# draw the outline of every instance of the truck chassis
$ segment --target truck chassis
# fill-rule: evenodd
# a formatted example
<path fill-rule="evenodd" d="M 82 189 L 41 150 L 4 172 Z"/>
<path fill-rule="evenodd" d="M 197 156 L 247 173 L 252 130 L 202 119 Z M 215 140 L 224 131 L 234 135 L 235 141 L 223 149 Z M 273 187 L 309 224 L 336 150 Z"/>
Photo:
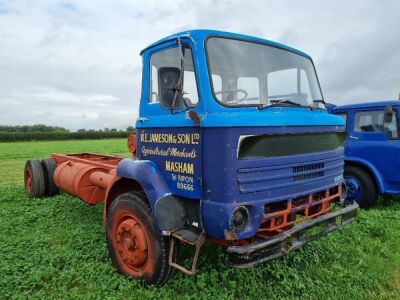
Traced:
<path fill-rule="evenodd" d="M 231 267 L 242 268 L 252 267 L 259 264 L 282 256 L 325 234 L 342 227 L 354 220 L 358 206 L 356 203 L 336 211 L 332 211 L 332 207 L 340 202 L 341 187 L 337 186 L 311 195 L 294 198 L 288 201 L 275 202 L 265 206 L 265 217 L 258 232 L 252 239 L 236 240 L 227 233 L 227 240 L 221 240 L 206 236 L 200 231 L 185 229 L 162 233 L 170 238 L 168 264 L 173 267 L 189 275 L 194 275 L 201 247 L 206 240 L 222 245 L 227 246 L 228 262 Z M 110 203 L 115 197 L 128 191 L 123 189 L 110 195 L 113 185 L 122 178 L 117 176 L 117 165 L 124 158 L 119 156 L 102 155 L 93 153 L 78 153 L 76 154 L 53 154 L 50 158 L 40 161 L 31 160 L 27 162 L 25 169 L 25 188 L 28 195 L 36 197 L 53 195 L 60 189 L 71 195 L 76 196 L 89 205 L 104 203 L 104 221 L 106 225 Z M 134 232 L 127 232 L 123 228 L 128 228 L 132 222 L 139 222 L 134 218 L 129 219 L 121 219 L 118 225 L 123 237 L 117 235 L 112 237 L 117 244 L 121 244 L 118 250 L 125 254 L 124 259 L 133 259 L 132 264 L 141 267 L 145 261 L 148 241 L 146 234 L 149 224 L 143 224 L 136 226 Z M 192 264 L 190 269 L 183 267 L 176 262 L 176 247 L 179 243 L 195 246 L 195 252 Z M 143 190 L 137 192 L 145 194 Z"/>

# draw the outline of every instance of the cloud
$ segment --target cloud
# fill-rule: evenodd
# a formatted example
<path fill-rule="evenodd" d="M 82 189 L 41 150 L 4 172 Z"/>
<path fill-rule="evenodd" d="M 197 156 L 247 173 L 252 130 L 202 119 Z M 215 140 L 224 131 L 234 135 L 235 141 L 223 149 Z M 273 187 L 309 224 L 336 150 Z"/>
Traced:
<path fill-rule="evenodd" d="M 226 1 L 145 1 L 115 0 L 57 1 L 47 0 L 35 2 L 27 1 L 0 1 L 0 124 L 26 124 L 43 123 L 67 127 L 71 129 L 112 127 L 123 128 L 133 124 L 137 116 L 141 85 L 141 63 L 140 50 L 156 40 L 178 31 L 196 28 L 209 28 L 236 32 L 263 37 L 284 43 L 309 53 L 314 59 L 326 100 L 338 103 L 394 98 L 400 90 L 400 54 L 398 50 L 400 43 L 400 1 L 389 0 L 379 4 L 375 1 L 323 1 L 257 1 L 249 0 L 244 2 Z"/>

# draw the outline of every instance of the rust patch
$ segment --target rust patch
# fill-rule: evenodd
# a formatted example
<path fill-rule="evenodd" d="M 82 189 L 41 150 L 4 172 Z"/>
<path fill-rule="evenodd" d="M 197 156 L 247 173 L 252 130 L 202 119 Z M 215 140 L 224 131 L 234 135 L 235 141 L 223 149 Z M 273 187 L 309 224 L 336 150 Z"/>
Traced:
<path fill-rule="evenodd" d="M 224 230 L 225 241 L 226 240 L 232 240 L 230 241 L 236 240 L 236 236 L 234 230 Z"/>
<path fill-rule="evenodd" d="M 136 157 L 136 150 L 137 144 L 136 135 L 129 135 L 128 137 L 127 144 L 129 152 L 132 153 L 132 156 Z"/>

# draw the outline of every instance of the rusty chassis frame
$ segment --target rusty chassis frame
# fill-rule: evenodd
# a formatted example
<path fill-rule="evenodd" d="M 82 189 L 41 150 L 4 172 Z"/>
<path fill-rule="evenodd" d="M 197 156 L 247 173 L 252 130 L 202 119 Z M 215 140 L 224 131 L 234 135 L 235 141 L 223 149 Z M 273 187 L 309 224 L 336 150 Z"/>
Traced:
<path fill-rule="evenodd" d="M 286 208 L 266 214 L 264 223 L 270 221 L 270 225 L 262 224 L 259 230 L 259 234 L 262 238 L 261 240 L 245 241 L 245 244 L 232 244 L 227 241 L 217 240 L 200 233 L 194 241 L 189 241 L 180 236 L 177 232 L 170 232 L 171 237 L 170 252 L 168 261 L 170 265 L 189 275 L 193 275 L 195 272 L 200 250 L 206 240 L 227 246 L 228 262 L 231 267 L 248 268 L 285 255 L 290 252 L 319 237 L 344 226 L 354 220 L 358 206 L 356 203 L 336 211 L 330 212 L 331 204 L 339 197 L 340 189 L 336 191 L 325 190 L 323 195 L 308 195 L 301 205 L 294 205 L 289 201 Z M 84 201 L 90 204 L 103 202 L 107 188 L 116 173 L 116 166 L 123 157 L 88 153 L 81 153 L 77 154 L 52 154 L 61 172 L 63 165 L 67 167 L 64 175 L 59 178 L 57 171 L 55 175 L 55 181 L 71 194 L 79 197 Z M 184 242 L 196 247 L 190 270 L 173 261 L 174 246 L 176 242 Z M 301 219 L 289 220 L 289 216 L 294 213 L 304 213 Z M 317 234 L 308 234 L 312 229 L 318 230 Z M 287 230 L 283 229 L 295 225 Z M 279 217 L 282 222 L 278 222 Z M 92 188 L 88 189 L 89 184 Z"/>

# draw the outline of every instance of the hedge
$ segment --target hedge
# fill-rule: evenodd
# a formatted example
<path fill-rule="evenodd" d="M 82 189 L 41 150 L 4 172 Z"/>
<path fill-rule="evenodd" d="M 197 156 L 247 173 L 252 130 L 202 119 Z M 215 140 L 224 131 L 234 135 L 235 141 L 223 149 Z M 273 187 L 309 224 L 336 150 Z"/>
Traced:
<path fill-rule="evenodd" d="M 81 132 L 0 132 L 0 142 L 30 141 L 53 140 L 94 139 L 119 138 L 127 138 L 129 134 L 133 134 L 135 132 L 119 131 L 85 131 Z"/>

